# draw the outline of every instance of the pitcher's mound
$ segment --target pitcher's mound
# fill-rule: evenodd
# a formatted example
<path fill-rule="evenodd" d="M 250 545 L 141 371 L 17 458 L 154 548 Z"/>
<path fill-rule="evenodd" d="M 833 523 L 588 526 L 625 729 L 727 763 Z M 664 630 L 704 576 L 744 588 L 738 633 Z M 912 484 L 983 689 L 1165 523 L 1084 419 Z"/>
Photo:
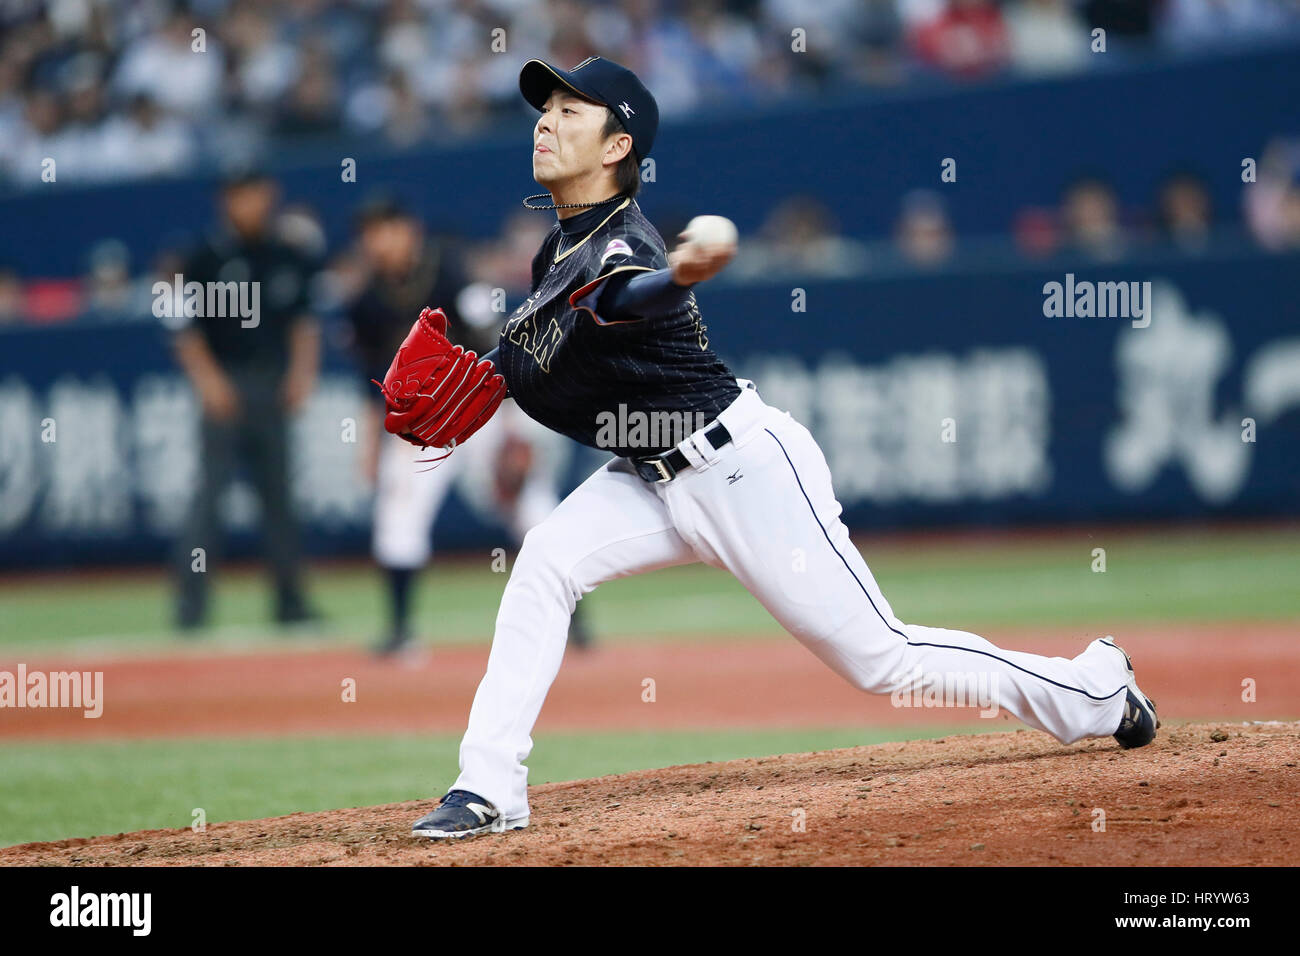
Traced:
<path fill-rule="evenodd" d="M 1300 771 L 1300 722 L 1189 724 L 1163 728 L 1153 746 L 1124 752 L 1108 739 L 1061 746 L 1044 734 L 1028 730 L 677 767 L 532 788 L 532 824 L 527 830 L 446 844 L 410 838 L 409 825 L 436 801 L 298 814 L 261 821 L 210 824 L 204 833 L 168 830 L 23 845 L 0 850 L 0 864 L 191 865 L 667 864 L 672 865 L 934 864 L 1289 865 L 1300 856 Z"/>

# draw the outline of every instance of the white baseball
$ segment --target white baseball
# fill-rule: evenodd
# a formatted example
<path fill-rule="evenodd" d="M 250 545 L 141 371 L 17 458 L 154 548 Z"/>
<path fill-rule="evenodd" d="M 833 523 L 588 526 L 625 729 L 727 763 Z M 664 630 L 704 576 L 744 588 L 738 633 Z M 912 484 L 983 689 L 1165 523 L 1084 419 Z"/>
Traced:
<path fill-rule="evenodd" d="M 684 231 L 686 240 L 703 248 L 733 247 L 737 244 L 738 233 L 734 223 L 725 217 L 714 215 L 702 215 L 694 218 L 688 223 Z"/>

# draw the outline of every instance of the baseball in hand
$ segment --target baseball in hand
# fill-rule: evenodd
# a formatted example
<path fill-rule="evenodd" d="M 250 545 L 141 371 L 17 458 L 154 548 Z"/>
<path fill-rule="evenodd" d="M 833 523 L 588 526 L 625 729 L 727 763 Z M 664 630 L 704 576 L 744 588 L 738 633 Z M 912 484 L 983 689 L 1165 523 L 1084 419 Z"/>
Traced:
<path fill-rule="evenodd" d="M 687 241 L 708 249 L 733 247 L 737 244 L 738 234 L 735 225 L 727 218 L 715 215 L 702 215 L 692 219 L 685 228 L 683 235 Z"/>
<path fill-rule="evenodd" d="M 707 215 L 695 217 L 678 236 L 684 242 L 668 256 L 675 284 L 688 286 L 711 278 L 724 268 L 737 252 L 737 229 L 731 221 L 722 216 Z"/>

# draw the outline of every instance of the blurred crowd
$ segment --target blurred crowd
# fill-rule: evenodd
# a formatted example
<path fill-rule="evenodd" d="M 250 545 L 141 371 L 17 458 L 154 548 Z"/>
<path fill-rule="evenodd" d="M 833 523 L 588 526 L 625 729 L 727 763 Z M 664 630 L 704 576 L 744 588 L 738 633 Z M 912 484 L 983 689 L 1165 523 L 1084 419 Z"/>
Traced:
<path fill-rule="evenodd" d="M 857 85 L 952 82 L 999 74 L 1035 75 L 1090 65 L 1091 30 L 1105 29 L 1108 54 L 1139 57 L 1159 49 L 1205 48 L 1282 33 L 1300 24 L 1300 0 L 609 0 L 33 0 L 1 0 L 0 5 L 0 187 L 38 182 L 44 157 L 57 157 L 59 183 L 183 173 L 208 160 L 221 167 L 302 137 L 399 144 L 472 135 L 496 120 L 515 123 L 529 111 L 518 93 L 518 63 L 529 55 L 571 65 L 596 52 L 625 62 L 646 78 L 667 117 L 719 102 L 773 98 Z M 833 209 L 807 194 L 774 199 L 764 223 L 744 239 L 725 279 L 741 282 L 788 274 L 828 277 L 947 267 L 984 254 L 1030 260 L 1064 253 L 1111 261 L 1155 246 L 1194 256 L 1241 222 L 1250 241 L 1271 252 L 1300 248 L 1300 141 L 1278 137 L 1260 156 L 1257 182 L 1242 190 L 1242 210 L 1216 209 L 1200 169 L 1174 169 L 1139 207 L 1122 204 L 1107 171 L 1075 174 L 1052 207 L 1019 209 L 980 236 L 956 229 L 941 190 L 916 190 L 902 196 L 887 235 L 846 234 Z M 134 260 L 124 243 L 108 237 L 90 247 L 82 277 L 21 277 L 0 261 L 0 322 L 150 319 L 151 285 L 180 271 L 183 243 L 162 236 L 154 261 Z M 527 290 L 529 261 L 551 219 L 524 213 L 503 223 L 498 239 L 462 246 L 469 282 Z M 355 255 L 328 246 L 315 210 L 297 205 L 280 211 L 277 228 L 318 267 L 315 308 L 325 315 L 347 297 Z M 661 210 L 659 226 L 669 239 L 683 226 Z"/>
<path fill-rule="evenodd" d="M 0 5 L 0 186 L 40 182 L 43 158 L 57 157 L 60 181 L 89 182 L 183 173 L 200 163 L 245 158 L 272 144 L 360 137 L 397 146 L 469 136 L 526 109 L 517 91 L 518 63 L 531 55 L 570 66 L 595 53 L 626 63 L 645 80 L 668 118 L 717 103 L 767 100 L 828 89 L 1079 70 L 1101 61 L 1090 53 L 1094 28 L 1106 30 L 1107 54 L 1122 56 L 1236 43 L 1300 29 L 1300 0 L 5 0 Z"/>
<path fill-rule="evenodd" d="M 1215 243 L 1244 241 L 1269 252 L 1300 251 L 1300 139 L 1278 138 L 1268 145 L 1260 159 L 1256 182 L 1243 189 L 1241 215 L 1247 234 L 1225 227 L 1203 176 L 1192 167 L 1170 170 L 1145 208 L 1128 208 L 1120 202 L 1112 182 L 1099 173 L 1082 173 L 1069 180 L 1055 208 L 1022 208 L 1001 234 L 959 237 L 941 192 L 922 188 L 902 195 L 890 234 L 873 239 L 845 234 L 832 209 L 812 195 L 795 194 L 776 201 L 758 230 L 742 237 L 738 254 L 722 278 L 729 282 L 763 281 L 787 275 L 829 278 L 943 268 L 966 262 L 1042 260 L 1059 255 L 1098 262 L 1116 261 L 1148 251 L 1191 258 L 1211 250 Z M 106 238 L 91 247 L 84 277 L 26 280 L 0 263 L 0 324 L 28 321 L 46 323 L 80 317 L 94 321 L 152 321 L 153 282 L 169 281 L 183 268 L 185 247 L 167 242 L 152 263 L 133 263 L 124 243 Z M 455 253 L 467 287 L 460 313 L 487 322 L 491 289 L 505 288 L 513 300 L 530 289 L 530 262 L 554 219 L 522 210 L 503 221 L 498 236 L 478 243 L 441 233 L 437 240 Z M 317 315 L 337 314 L 365 280 L 365 255 L 358 245 L 330 249 L 317 213 L 306 204 L 290 204 L 277 212 L 275 233 L 316 267 L 311 301 Z M 686 223 L 667 212 L 658 226 L 665 237 L 675 236 Z"/>

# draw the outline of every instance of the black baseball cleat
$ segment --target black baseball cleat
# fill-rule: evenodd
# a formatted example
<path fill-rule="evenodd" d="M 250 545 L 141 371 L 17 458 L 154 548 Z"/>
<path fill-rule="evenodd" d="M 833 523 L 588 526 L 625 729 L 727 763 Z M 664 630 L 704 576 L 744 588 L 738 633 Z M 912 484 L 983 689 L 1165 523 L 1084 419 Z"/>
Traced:
<path fill-rule="evenodd" d="M 1130 749 L 1145 746 L 1153 741 L 1160 724 L 1154 702 L 1139 689 L 1135 679 L 1135 675 L 1129 655 L 1111 641 L 1101 641 L 1124 654 L 1128 678 L 1127 694 L 1123 713 L 1119 727 L 1113 736 L 1123 749 Z"/>
<path fill-rule="evenodd" d="M 526 828 L 529 817 L 506 819 L 491 803 L 475 794 L 462 790 L 452 790 L 443 797 L 438 808 L 416 821 L 412 828 L 412 836 L 433 839 L 457 839 Z"/>

